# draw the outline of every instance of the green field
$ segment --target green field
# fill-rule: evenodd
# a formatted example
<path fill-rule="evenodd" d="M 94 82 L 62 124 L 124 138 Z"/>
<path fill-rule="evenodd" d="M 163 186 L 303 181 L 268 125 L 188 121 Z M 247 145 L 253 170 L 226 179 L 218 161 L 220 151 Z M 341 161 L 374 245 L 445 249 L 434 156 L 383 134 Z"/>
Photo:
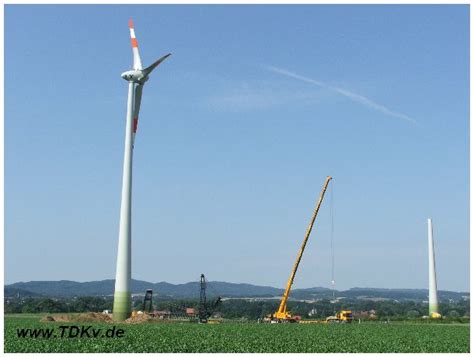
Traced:
<path fill-rule="evenodd" d="M 323 324 L 284 324 L 228 323 L 203 325 L 187 323 L 171 323 L 115 324 L 124 330 L 124 337 L 111 339 L 102 337 L 90 338 L 21 338 L 17 336 L 17 328 L 55 328 L 59 335 L 59 326 L 80 324 L 55 322 L 39 322 L 40 315 L 5 316 L 5 352 L 469 352 L 469 325 L 433 324 L 384 324 L 374 323 L 329 325 Z M 115 325 L 104 323 L 82 323 L 82 325 L 106 329 Z"/>

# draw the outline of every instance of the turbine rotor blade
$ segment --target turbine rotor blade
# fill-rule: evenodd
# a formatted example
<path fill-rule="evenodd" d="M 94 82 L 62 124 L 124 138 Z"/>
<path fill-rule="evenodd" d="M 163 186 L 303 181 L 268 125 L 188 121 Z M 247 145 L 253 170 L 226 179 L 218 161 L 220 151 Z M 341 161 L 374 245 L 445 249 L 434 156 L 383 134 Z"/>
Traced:
<path fill-rule="evenodd" d="M 130 35 L 133 54 L 133 69 L 137 70 L 141 70 L 143 68 L 142 65 L 138 48 L 138 44 L 135 33 L 133 21 L 131 18 L 129 21 Z"/>
<path fill-rule="evenodd" d="M 133 132 L 132 143 L 134 144 L 136 134 L 138 126 L 138 121 L 141 102 L 143 88 L 143 84 L 140 84 L 136 86 L 134 95 L 135 95 L 134 101 L 133 120 Z"/>
<path fill-rule="evenodd" d="M 170 56 L 171 56 L 171 53 L 169 53 L 158 59 L 158 60 L 148 67 L 144 69 L 143 70 L 143 71 L 146 76 L 150 74 L 155 68 Z"/>

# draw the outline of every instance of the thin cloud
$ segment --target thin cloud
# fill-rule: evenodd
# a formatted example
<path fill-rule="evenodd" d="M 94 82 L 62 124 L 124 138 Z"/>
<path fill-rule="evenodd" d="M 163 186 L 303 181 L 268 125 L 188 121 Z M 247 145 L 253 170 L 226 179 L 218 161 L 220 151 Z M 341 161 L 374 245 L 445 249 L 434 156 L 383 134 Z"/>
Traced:
<path fill-rule="evenodd" d="M 233 85 L 238 88 L 226 89 L 222 89 L 219 93 L 208 97 L 205 104 L 214 110 L 221 111 L 241 111 L 264 110 L 284 105 L 291 102 L 312 103 L 316 100 L 320 100 L 321 93 L 315 90 L 299 92 L 290 91 L 283 89 L 277 89 L 272 85 L 267 83 L 262 86 L 261 83 L 245 83 L 242 85 Z"/>
<path fill-rule="evenodd" d="M 393 111 L 389 109 L 383 105 L 379 104 L 364 96 L 336 87 L 332 86 L 320 81 L 303 76 L 297 74 L 284 69 L 272 66 L 267 66 L 266 69 L 272 72 L 279 74 L 302 81 L 308 83 L 313 84 L 332 91 L 344 96 L 354 101 L 367 107 L 378 111 L 387 115 L 408 121 L 414 124 L 418 124 L 416 120 L 404 114 Z"/>

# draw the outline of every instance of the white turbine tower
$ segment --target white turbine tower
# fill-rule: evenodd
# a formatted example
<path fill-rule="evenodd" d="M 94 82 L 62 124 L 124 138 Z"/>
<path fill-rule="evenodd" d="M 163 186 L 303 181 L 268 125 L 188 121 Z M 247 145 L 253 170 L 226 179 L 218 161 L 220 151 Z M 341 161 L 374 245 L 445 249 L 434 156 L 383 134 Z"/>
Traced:
<path fill-rule="evenodd" d="M 432 222 L 431 218 L 428 218 L 428 243 L 429 265 L 429 316 L 433 318 L 437 318 L 441 317 L 438 310 L 437 284 L 436 277 L 435 255 L 434 248 L 433 233 Z"/>
<path fill-rule="evenodd" d="M 130 288 L 131 274 L 131 211 L 132 165 L 134 142 L 138 124 L 138 118 L 140 107 L 143 87 L 151 72 L 162 62 L 171 55 L 170 53 L 162 57 L 144 70 L 142 66 L 133 24 L 133 22 L 130 18 L 129 23 L 131 42 L 133 53 L 133 70 L 122 73 L 121 77 L 129 82 L 126 127 L 124 159 L 123 174 L 120 217 L 119 238 L 113 311 L 113 318 L 117 321 L 122 321 L 130 317 L 131 311 L 131 292 Z"/>

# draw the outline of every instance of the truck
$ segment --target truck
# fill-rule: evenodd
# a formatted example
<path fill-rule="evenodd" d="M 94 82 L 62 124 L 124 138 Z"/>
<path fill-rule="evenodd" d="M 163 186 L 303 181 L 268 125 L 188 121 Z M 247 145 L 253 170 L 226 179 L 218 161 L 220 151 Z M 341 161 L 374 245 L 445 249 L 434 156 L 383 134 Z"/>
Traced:
<path fill-rule="evenodd" d="M 352 310 L 342 310 L 339 312 L 334 316 L 330 316 L 326 318 L 326 322 L 329 323 L 351 323 L 353 320 Z"/>

